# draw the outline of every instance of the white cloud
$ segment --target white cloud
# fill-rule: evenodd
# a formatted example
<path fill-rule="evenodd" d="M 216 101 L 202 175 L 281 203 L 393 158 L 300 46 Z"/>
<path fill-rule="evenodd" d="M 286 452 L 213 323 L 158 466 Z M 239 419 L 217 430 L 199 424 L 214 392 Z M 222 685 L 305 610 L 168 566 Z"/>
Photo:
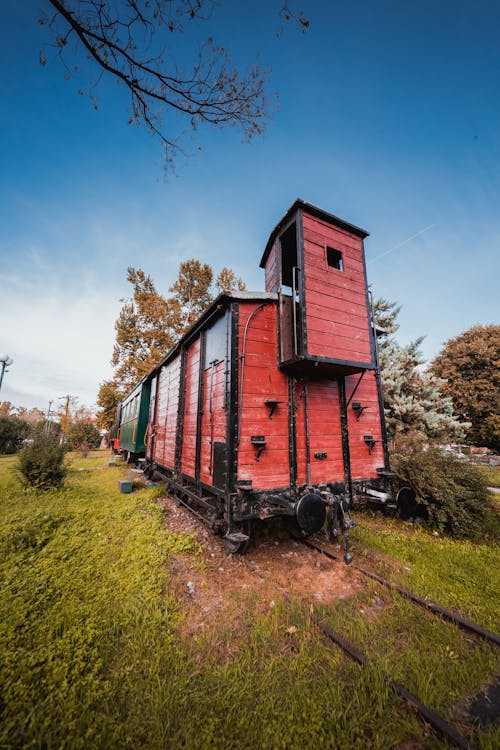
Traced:
<path fill-rule="evenodd" d="M 0 315 L 0 346 L 13 357 L 14 363 L 5 377 L 0 398 L 24 406 L 37 405 L 43 408 L 47 402 L 68 393 L 78 397 L 81 402 L 89 405 L 95 402 L 99 382 L 111 375 L 110 359 L 114 340 L 114 325 L 120 306 L 119 300 L 120 290 L 105 285 L 104 281 L 89 276 L 85 279 L 78 273 L 72 282 L 66 283 L 61 279 L 40 278 L 38 283 L 27 279 L 25 286 L 5 283 L 5 279 L 0 279 L 0 292 L 2 300 Z"/>

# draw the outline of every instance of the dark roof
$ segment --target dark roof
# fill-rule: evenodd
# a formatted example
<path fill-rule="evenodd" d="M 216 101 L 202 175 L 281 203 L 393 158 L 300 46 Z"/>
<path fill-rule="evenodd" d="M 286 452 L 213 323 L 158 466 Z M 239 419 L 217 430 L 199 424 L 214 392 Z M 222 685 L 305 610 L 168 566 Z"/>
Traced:
<path fill-rule="evenodd" d="M 269 254 L 276 238 L 283 228 L 298 210 L 300 209 L 309 214 L 363 239 L 370 235 L 368 232 L 350 223 L 311 204 L 307 203 L 298 197 L 273 230 L 269 238 L 263 255 L 260 263 L 260 267 L 264 268 Z"/>

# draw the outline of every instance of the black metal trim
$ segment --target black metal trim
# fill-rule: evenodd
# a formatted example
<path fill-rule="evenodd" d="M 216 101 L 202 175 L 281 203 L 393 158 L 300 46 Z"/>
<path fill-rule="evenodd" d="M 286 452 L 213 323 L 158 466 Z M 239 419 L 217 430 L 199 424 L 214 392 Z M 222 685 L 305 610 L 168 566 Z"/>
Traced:
<path fill-rule="evenodd" d="M 363 370 L 346 404 L 346 409 L 348 408 L 358 388 L 359 387 L 364 376 L 366 371 L 364 370 Z"/>
<path fill-rule="evenodd" d="M 338 217 L 302 200 L 298 197 L 272 231 L 270 235 L 260 263 L 260 267 L 264 268 L 272 245 L 275 239 L 281 232 L 291 216 L 299 209 L 301 209 L 308 214 L 335 226 L 340 229 L 363 239 L 370 235 L 367 231 L 356 226 Z"/>
<path fill-rule="evenodd" d="M 382 443 L 384 459 L 384 468 L 390 472 L 390 463 L 387 430 L 385 416 L 383 391 L 381 375 L 378 342 L 372 325 L 373 321 L 372 304 L 370 304 L 370 297 L 368 297 L 369 303 L 369 308 L 370 326 L 372 331 L 373 353 L 375 364 L 375 377 L 376 381 L 379 410 Z"/>
<path fill-rule="evenodd" d="M 195 480 L 198 485 L 200 479 L 201 457 L 202 428 L 204 408 L 203 398 L 204 394 L 205 352 L 206 354 L 206 329 L 203 329 L 200 334 L 199 366 L 198 379 L 197 413 L 196 432 L 195 465 Z"/>
<path fill-rule="evenodd" d="M 304 268 L 305 264 L 305 252 L 303 232 L 303 213 L 300 209 L 297 213 L 296 231 L 297 253 L 297 260 L 299 264 L 299 300 L 300 322 L 300 332 L 298 332 L 298 347 L 300 355 L 307 357 L 308 347 L 307 322 L 306 312 L 307 308 L 306 303 L 306 288 Z"/>
<path fill-rule="evenodd" d="M 227 411 L 227 424 L 226 443 L 228 447 L 228 452 L 227 495 L 230 495 L 236 491 L 238 456 L 238 439 L 239 423 L 238 416 L 239 412 L 238 405 L 239 377 L 239 306 L 236 302 L 230 305 L 230 323 L 231 327 L 230 346 L 230 364 L 229 393 L 227 399 L 228 408 Z"/>
<path fill-rule="evenodd" d="M 174 470 L 176 474 L 180 474 L 182 469 L 182 456 L 184 425 L 185 399 L 186 391 L 187 350 L 186 347 L 181 347 L 181 357 L 179 379 L 179 395 L 176 430 L 176 438 L 174 460 Z"/>
<path fill-rule="evenodd" d="M 336 365 L 353 368 L 353 372 L 359 372 L 363 370 L 375 370 L 375 365 L 371 363 L 367 364 L 363 362 L 335 359 L 325 357 L 318 355 L 308 355 L 302 357 L 289 360 L 282 363 L 281 367 L 301 363 L 308 363 L 306 362 L 331 365 Z"/>
<path fill-rule="evenodd" d="M 370 344 L 371 359 L 374 367 L 376 366 L 375 350 L 374 345 L 374 334 L 373 330 L 370 300 L 368 284 L 364 247 L 364 243 L 362 240 L 361 247 L 361 251 L 365 288 L 365 300 L 367 316 L 368 329 L 368 333 Z"/>
<path fill-rule="evenodd" d="M 347 412 L 345 382 L 345 377 L 338 377 L 339 402 L 340 408 L 341 434 L 342 448 L 344 468 L 344 476 L 345 486 L 350 500 L 352 501 L 353 497 L 353 491 L 351 471 L 349 438 Z"/>
<path fill-rule="evenodd" d="M 154 455 L 155 435 L 155 428 L 158 403 L 158 394 L 160 375 L 159 371 L 155 376 L 151 378 L 151 385 L 155 384 L 154 393 L 152 386 L 150 392 L 150 405 L 148 425 L 150 432 L 148 444 L 146 446 L 146 457 L 152 459 Z M 153 401 L 153 409 L 151 409 L 151 404 Z"/>

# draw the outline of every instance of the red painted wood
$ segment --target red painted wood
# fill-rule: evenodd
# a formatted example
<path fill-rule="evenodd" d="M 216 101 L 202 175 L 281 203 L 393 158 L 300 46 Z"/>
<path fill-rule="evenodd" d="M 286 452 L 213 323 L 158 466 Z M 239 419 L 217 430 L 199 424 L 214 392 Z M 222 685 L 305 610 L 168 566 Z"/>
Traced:
<path fill-rule="evenodd" d="M 384 466 L 384 459 L 382 441 L 381 426 L 377 387 L 375 373 L 370 371 L 364 375 L 348 409 L 348 424 L 351 461 L 351 472 L 354 479 L 361 479 L 376 475 L 376 468 Z M 354 375 L 346 378 L 346 395 L 348 400 L 360 376 Z M 363 435 L 372 435 L 377 442 L 370 456 L 368 448 L 363 439 Z M 352 408 L 352 402 L 358 402 L 367 407 L 357 420 L 356 415 Z"/>
<path fill-rule="evenodd" d="M 200 480 L 208 484 L 213 484 L 214 464 L 214 442 L 226 443 L 227 423 L 227 414 L 224 408 L 225 376 L 226 362 L 222 361 L 213 368 L 206 369 L 204 373 L 203 397 L 202 435 L 200 462 Z"/>
<path fill-rule="evenodd" d="M 343 463 L 340 424 L 340 411 L 337 381 L 328 380 L 315 381 L 307 382 L 309 410 L 310 457 L 311 463 L 311 479 L 313 483 L 319 483 L 343 481 Z M 296 421 L 298 472 L 299 483 L 305 483 L 307 475 L 306 468 L 306 442 L 305 397 L 302 388 L 299 384 L 296 388 L 296 398 L 299 404 Z M 316 452 L 327 452 L 327 459 L 321 460 L 313 457 Z"/>
<path fill-rule="evenodd" d="M 317 271 L 335 274 L 357 274 L 364 275 L 364 269 L 363 263 L 359 255 L 355 257 L 352 251 L 343 252 L 338 243 L 336 243 L 335 249 L 341 250 L 343 262 L 343 272 L 328 265 L 327 260 L 326 248 L 328 244 L 320 245 L 305 240 L 305 249 L 308 256 L 309 267 L 317 269 Z"/>
<path fill-rule="evenodd" d="M 310 232 L 314 233 L 323 237 L 330 245 L 336 241 L 342 243 L 347 246 L 357 250 L 360 242 L 360 238 L 336 227 L 331 225 L 316 217 L 310 216 L 304 211 L 303 216 L 304 237 L 309 236 Z"/>
<path fill-rule="evenodd" d="M 244 361 L 240 359 L 239 378 L 243 377 L 243 397 L 240 403 L 240 439 L 238 453 L 238 480 L 252 480 L 253 489 L 269 489 L 289 486 L 288 435 L 287 378 L 277 367 L 277 305 L 273 302 L 257 312 L 250 322 L 247 330 L 246 351 L 243 352 L 243 337 L 246 323 L 251 313 L 258 307 L 260 303 L 240 303 L 239 330 L 240 357 L 244 355 Z M 252 435 L 264 435 L 268 444 L 256 462 L 256 451 L 251 442 Z M 269 409 L 265 404 L 266 399 L 283 401 L 283 408 L 278 407 L 274 413 L 272 419 L 269 419 Z M 264 328 L 266 334 L 265 341 L 260 333 Z"/>
<path fill-rule="evenodd" d="M 276 241 L 268 256 L 265 268 L 265 288 L 267 292 L 276 292 L 278 288 L 279 278 L 278 280 L 277 266 L 278 240 Z"/>
<path fill-rule="evenodd" d="M 185 392 L 184 418 L 182 457 L 182 473 L 194 478 L 195 474 L 196 440 L 196 429 L 197 423 L 198 401 L 199 365 L 200 351 L 200 342 L 199 338 L 190 343 L 187 353 Z"/>
<path fill-rule="evenodd" d="M 304 274 L 306 293 L 306 313 L 307 347 L 309 355 L 371 364 L 371 352 L 364 268 L 363 241 L 304 212 L 303 219 L 304 251 Z M 343 270 L 332 268 L 327 264 L 326 249 L 328 245 L 342 252 Z"/>
<path fill-rule="evenodd" d="M 174 464 L 179 394 L 180 355 L 166 365 L 161 368 L 158 375 L 157 388 L 156 412 L 154 424 L 151 428 L 154 436 L 152 459 L 166 468 L 173 468 Z"/>

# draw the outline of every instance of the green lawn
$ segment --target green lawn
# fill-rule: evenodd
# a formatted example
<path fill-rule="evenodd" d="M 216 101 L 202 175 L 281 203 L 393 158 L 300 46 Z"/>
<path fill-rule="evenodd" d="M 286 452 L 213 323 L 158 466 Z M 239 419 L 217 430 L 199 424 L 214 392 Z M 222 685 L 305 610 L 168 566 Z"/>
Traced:
<path fill-rule="evenodd" d="M 492 467 L 488 466 L 478 465 L 485 480 L 488 485 L 494 487 L 500 487 L 500 466 Z"/>
<path fill-rule="evenodd" d="M 193 635 L 188 627 L 197 607 L 176 585 L 180 570 L 195 570 L 209 582 L 210 573 L 199 545 L 187 535 L 168 531 L 155 488 L 143 488 L 127 496 L 118 492 L 118 479 L 127 475 L 127 467 L 107 467 L 109 456 L 95 451 L 86 460 L 74 457 L 65 489 L 40 495 L 23 491 L 13 471 L 14 458 L 0 458 L 0 748 L 68 749 L 159 748 L 289 749 L 298 748 L 387 748 L 409 743 L 407 747 L 442 747 L 390 690 L 383 674 L 386 670 L 460 727 L 466 700 L 499 669 L 495 651 L 367 580 L 357 595 L 316 608 L 321 617 L 368 653 L 372 662 L 366 671 L 348 660 L 339 650 L 329 648 L 304 607 L 287 603 L 275 592 L 275 606 L 262 606 L 263 589 L 258 584 L 232 592 L 224 610 L 232 615 L 213 619 Z M 498 548 L 452 542 L 387 521 L 367 516 L 353 534 L 357 560 L 443 604 L 460 608 L 465 615 L 494 630 L 499 617 L 494 571 L 499 569 Z M 500 733 L 490 728 L 474 739 L 480 748 L 492 750 L 500 741 Z M 237 575 L 242 562 L 230 559 L 223 563 Z"/>

